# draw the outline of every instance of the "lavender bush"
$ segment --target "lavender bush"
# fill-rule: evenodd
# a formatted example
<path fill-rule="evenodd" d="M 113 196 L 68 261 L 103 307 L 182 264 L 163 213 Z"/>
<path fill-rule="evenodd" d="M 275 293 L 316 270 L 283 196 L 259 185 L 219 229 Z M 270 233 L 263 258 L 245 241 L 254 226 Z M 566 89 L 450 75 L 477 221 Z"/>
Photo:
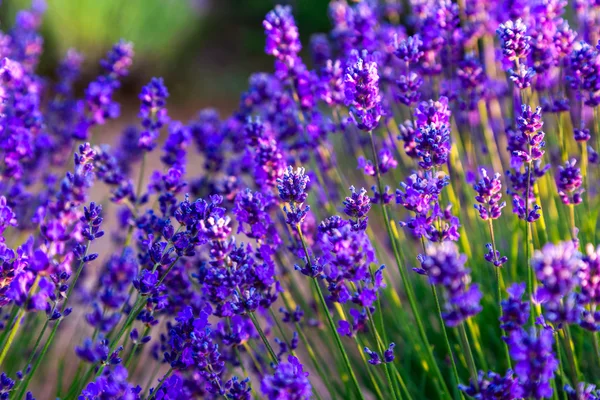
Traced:
<path fill-rule="evenodd" d="M 0 399 L 8 399 L 313 399 L 598 399 L 600 351 L 600 251 L 598 244 L 600 111 L 600 2 L 575 0 L 469 1 L 333 1 L 329 5 L 332 32 L 312 37 L 309 48 L 312 61 L 305 60 L 291 7 L 277 6 L 265 16 L 266 53 L 274 57 L 274 72 L 253 74 L 236 111 L 226 118 L 207 108 L 186 123 L 169 118 L 167 83 L 156 77 L 140 90 L 139 123 L 124 130 L 115 146 L 101 144 L 104 124 L 121 116 L 115 96 L 134 59 L 133 43 L 116 43 L 100 63 L 103 72 L 80 93 L 76 89 L 83 57 L 71 49 L 57 69 L 57 82 L 35 75 L 44 40 L 38 32 L 46 6 L 40 1 L 18 14 L 12 29 L 0 35 L 0 151 L 3 161 L 0 168 Z M 161 166 L 147 162 L 151 152 L 160 153 Z"/>

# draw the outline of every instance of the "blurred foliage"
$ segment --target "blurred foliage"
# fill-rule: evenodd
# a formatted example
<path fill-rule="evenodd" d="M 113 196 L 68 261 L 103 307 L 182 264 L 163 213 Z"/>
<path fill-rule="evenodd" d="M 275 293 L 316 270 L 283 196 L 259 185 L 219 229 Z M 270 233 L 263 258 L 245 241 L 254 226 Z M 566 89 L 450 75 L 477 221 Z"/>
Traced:
<path fill-rule="evenodd" d="M 289 4 L 293 7 L 306 54 L 310 35 L 316 32 L 326 32 L 331 28 L 327 16 L 328 0 L 115 0 L 46 0 L 48 5 L 42 29 L 45 45 L 39 72 L 51 76 L 57 63 L 69 48 L 75 48 L 86 56 L 84 75 L 87 80 L 99 71 L 98 63 L 112 44 L 122 38 L 134 42 L 135 56 L 133 70 L 123 89 L 133 96 L 141 85 L 152 76 L 164 76 L 169 87 L 173 101 L 190 101 L 223 104 L 228 108 L 234 107 L 239 94 L 246 86 L 248 76 L 255 71 L 272 71 L 273 59 L 264 54 L 264 34 L 262 22 L 267 12 L 277 4 Z M 0 9 L 1 30 L 7 30 L 12 26 L 16 12 L 30 6 L 32 0 L 3 0 Z"/>
<path fill-rule="evenodd" d="M 45 45 L 42 68 L 46 69 L 55 64 L 69 48 L 75 48 L 84 54 L 90 65 L 95 65 L 111 45 L 122 38 L 135 43 L 136 63 L 151 65 L 160 72 L 168 65 L 168 60 L 176 56 L 181 50 L 182 40 L 194 33 L 201 22 L 202 13 L 200 8 L 194 7 L 195 2 L 188 0 L 47 0 L 47 8 L 42 29 Z M 29 8 L 32 0 L 7 0 L 2 6 L 0 16 L 3 30 L 13 25 L 16 12 L 21 9 Z"/>

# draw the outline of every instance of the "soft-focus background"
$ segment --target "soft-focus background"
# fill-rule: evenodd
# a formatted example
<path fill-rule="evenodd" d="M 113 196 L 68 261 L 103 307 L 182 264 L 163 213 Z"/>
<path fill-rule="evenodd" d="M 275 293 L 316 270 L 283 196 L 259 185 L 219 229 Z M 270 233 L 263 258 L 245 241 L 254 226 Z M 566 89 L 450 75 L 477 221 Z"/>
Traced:
<path fill-rule="evenodd" d="M 264 54 L 264 34 L 261 23 L 266 13 L 276 4 L 292 4 L 304 44 L 312 33 L 328 31 L 330 27 L 327 17 L 327 0 L 274 1 L 270 0 L 48 0 L 48 10 L 44 17 L 42 32 L 45 39 L 43 55 L 39 71 L 40 75 L 52 76 L 57 63 L 69 48 L 74 47 L 85 55 L 84 78 L 92 78 L 99 69 L 98 62 L 114 42 L 122 38 L 135 43 L 134 67 L 118 96 L 128 104 L 137 105 L 137 92 L 153 76 L 163 76 L 170 92 L 169 107 L 171 114 L 187 119 L 200 107 L 213 106 L 225 113 L 231 111 L 237 104 L 239 93 L 245 89 L 248 77 L 253 71 L 272 71 L 272 58 Z M 3 31 L 12 26 L 17 10 L 30 7 L 31 0 L 4 0 L 0 8 L 0 21 Z M 82 84 L 90 79 L 81 79 Z"/>

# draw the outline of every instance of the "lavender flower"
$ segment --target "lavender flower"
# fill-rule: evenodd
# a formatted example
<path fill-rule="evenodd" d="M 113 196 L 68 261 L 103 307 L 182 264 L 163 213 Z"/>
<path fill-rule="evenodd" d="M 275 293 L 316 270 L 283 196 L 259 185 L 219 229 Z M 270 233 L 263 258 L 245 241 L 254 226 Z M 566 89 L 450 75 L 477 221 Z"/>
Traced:
<path fill-rule="evenodd" d="M 583 201 L 582 196 L 583 190 L 581 187 L 583 180 L 580 169 L 576 167 L 576 159 L 572 159 L 566 162 L 564 166 L 559 166 L 558 177 L 557 175 L 556 182 L 559 196 L 565 205 L 575 205 L 579 204 Z"/>
<path fill-rule="evenodd" d="M 499 172 L 494 174 L 493 178 L 489 177 L 487 171 L 483 167 L 480 171 L 482 177 L 480 181 L 472 186 L 477 193 L 475 198 L 479 205 L 475 205 L 475 207 L 479 212 L 481 219 L 485 220 L 492 219 L 496 219 L 500 217 L 502 208 L 506 207 L 506 202 L 500 202 L 502 195 L 502 185 Z"/>
<path fill-rule="evenodd" d="M 163 82 L 162 78 L 153 78 L 142 90 L 139 96 L 141 103 L 139 117 L 141 118 L 143 130 L 140 134 L 139 139 L 139 147 L 146 151 L 152 151 L 156 145 L 156 141 L 158 138 L 160 129 L 168 120 L 167 111 L 165 107 L 166 99 L 169 95 L 167 90 Z"/>
<path fill-rule="evenodd" d="M 515 362 L 514 366 L 521 390 L 519 397 L 531 397 L 537 399 L 548 398 L 552 396 L 553 391 L 550 384 L 550 380 L 554 378 L 554 372 L 558 366 L 558 362 L 553 351 L 553 336 L 552 331 L 545 329 L 536 330 L 533 328 L 528 332 L 522 329 L 513 331 L 507 340 L 508 345 L 511 357 Z"/>
<path fill-rule="evenodd" d="M 467 287 L 470 280 L 470 270 L 465 267 L 466 256 L 459 254 L 456 245 L 450 242 L 445 242 L 428 247 L 426 255 L 418 256 L 421 267 L 414 270 L 420 274 L 428 276 L 431 284 L 445 287 L 446 299 L 445 312 L 441 313 L 448 326 L 456 326 L 475 315 L 481 311 L 480 301 L 482 296 L 477 284 Z"/>
<path fill-rule="evenodd" d="M 526 35 L 527 28 L 523 23 L 521 19 L 514 21 L 514 22 L 510 20 L 500 25 L 496 32 L 501 42 L 501 47 L 504 55 L 508 60 L 512 61 L 526 58 L 530 51 L 530 47 L 531 37 Z"/>
<path fill-rule="evenodd" d="M 514 375 L 512 370 L 509 369 L 504 376 L 498 374 L 492 371 L 485 373 L 479 370 L 477 384 L 471 381 L 469 386 L 459 384 L 459 389 L 469 396 L 475 399 L 484 400 L 500 399 L 507 400 L 517 399 L 521 397 L 522 390 L 519 385 L 517 379 Z"/>
<path fill-rule="evenodd" d="M 502 314 L 500 320 L 502 329 L 507 332 L 518 330 L 524 327 L 530 315 L 530 302 L 522 300 L 526 287 L 525 283 L 516 283 L 507 288 L 510 298 L 501 300 Z"/>
<path fill-rule="evenodd" d="M 355 187 L 351 185 L 350 190 L 352 195 L 344 200 L 344 213 L 354 219 L 352 225 L 352 229 L 356 231 L 362 230 L 362 231 L 366 230 L 368 219 L 367 215 L 371 207 L 371 203 L 366 191 L 363 187 L 357 194 Z"/>
<path fill-rule="evenodd" d="M 383 114 L 383 110 L 381 106 L 381 97 L 379 93 L 379 76 L 377 70 L 377 64 L 372 61 L 367 61 L 357 55 L 356 59 L 352 64 L 347 67 L 344 80 L 346 100 L 346 105 L 350 107 L 352 116 L 359 129 L 366 131 L 372 131 L 378 126 L 380 118 Z"/>
<path fill-rule="evenodd" d="M 290 7 L 278 5 L 266 15 L 263 25 L 266 36 L 265 52 L 275 57 L 278 63 L 276 68 L 279 72 L 284 74 L 293 69 L 301 62 L 298 55 L 302 47 L 299 38 L 298 30 Z"/>
<path fill-rule="evenodd" d="M 542 287 L 538 289 L 535 295 L 538 301 L 545 303 L 546 315 L 547 319 L 551 322 L 563 322 L 563 316 L 566 315 L 572 316 L 575 320 L 570 319 L 565 322 L 577 322 L 578 314 L 565 313 L 570 305 L 567 298 L 579 284 L 578 272 L 582 269 L 583 265 L 580 254 L 572 240 L 555 245 L 551 243 L 546 244 L 542 250 L 537 250 L 534 254 L 531 260 L 531 265 L 535 273 L 538 280 L 542 283 Z"/>
<path fill-rule="evenodd" d="M 302 222 L 310 209 L 310 206 L 305 206 L 303 205 L 308 195 L 306 189 L 307 185 L 310 180 L 309 176 L 305 174 L 304 168 L 298 168 L 296 172 L 289 165 L 283 177 L 277 180 L 280 199 L 289 204 L 290 209 L 284 208 L 287 216 L 286 222 L 292 226 L 296 226 Z"/>
<path fill-rule="evenodd" d="M 261 392 L 270 400 L 277 400 L 282 398 L 298 400 L 310 399 L 312 395 L 312 388 L 308 376 L 308 372 L 303 372 L 303 367 L 298 358 L 290 355 L 287 361 L 278 365 L 272 375 L 267 375 L 262 379 L 261 386 Z"/>

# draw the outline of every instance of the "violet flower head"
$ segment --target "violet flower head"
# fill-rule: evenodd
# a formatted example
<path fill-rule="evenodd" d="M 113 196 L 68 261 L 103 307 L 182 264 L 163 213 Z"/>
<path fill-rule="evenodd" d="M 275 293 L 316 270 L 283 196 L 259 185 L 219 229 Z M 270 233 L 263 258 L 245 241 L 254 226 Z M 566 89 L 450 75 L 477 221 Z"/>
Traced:
<path fill-rule="evenodd" d="M 492 371 L 485 373 L 479 370 L 477 385 L 470 381 L 468 386 L 460 384 L 458 386 L 460 390 L 470 397 L 480 400 L 513 400 L 521 397 L 521 390 L 517 379 L 514 375 L 512 370 L 508 369 L 504 377 Z"/>
<path fill-rule="evenodd" d="M 578 284 L 578 273 L 583 266 L 581 255 L 572 241 L 567 241 L 556 244 L 548 243 L 540 250 L 536 250 L 531 260 L 531 265 L 535 272 L 537 279 L 541 282 L 543 287 L 539 288 L 536 295 L 538 299 L 555 300 L 559 301 L 563 297 L 573 290 Z"/>
<path fill-rule="evenodd" d="M 419 62 L 424 55 L 422 48 L 423 43 L 419 35 L 415 34 L 414 36 L 411 36 L 397 43 L 394 51 L 394 55 L 407 64 L 414 64 Z M 397 42 L 397 35 L 396 40 Z"/>
<path fill-rule="evenodd" d="M 433 128 L 440 129 L 443 125 L 449 128 L 451 112 L 449 106 L 449 99 L 443 95 L 438 101 L 431 100 L 422 102 L 415 108 L 414 115 L 417 129 L 426 127 L 431 125 Z"/>
<path fill-rule="evenodd" d="M 266 37 L 265 52 L 270 55 L 274 56 L 279 63 L 287 69 L 293 69 L 297 64 L 301 63 L 298 54 L 302 48 L 297 27 L 290 6 L 284 6 L 278 5 L 267 14 L 263 22 L 263 26 L 265 30 Z"/>
<path fill-rule="evenodd" d="M 582 194 L 584 190 L 581 187 L 583 180 L 580 168 L 576 168 L 576 159 L 572 159 L 565 162 L 565 166 L 559 166 L 558 175 L 556 178 L 556 184 L 558 189 L 558 193 L 563 203 L 567 205 L 575 205 L 579 204 L 583 201 Z"/>
<path fill-rule="evenodd" d="M 330 44 L 326 34 L 313 34 L 310 39 L 310 43 L 309 44 L 311 56 L 315 65 L 319 66 L 322 65 L 329 60 L 331 60 L 331 56 L 332 52 Z"/>
<path fill-rule="evenodd" d="M 371 202 L 366 190 L 362 187 L 358 193 L 353 185 L 350 187 L 351 195 L 344 200 L 344 213 L 354 219 L 352 225 L 352 230 L 365 230 L 368 222 L 368 217 L 367 215 L 371 207 Z"/>
<path fill-rule="evenodd" d="M 575 141 L 580 142 L 586 142 L 590 140 L 591 138 L 591 134 L 589 129 L 585 128 L 580 128 L 582 129 L 574 129 L 574 137 Z"/>
<path fill-rule="evenodd" d="M 579 285 L 580 279 L 579 273 L 584 267 L 581 255 L 573 241 L 567 241 L 556 244 L 548 243 L 542 249 L 535 252 L 531 260 L 531 266 L 542 285 L 535 294 L 536 300 L 544 304 L 545 317 L 551 322 L 556 323 L 566 322 L 571 323 L 578 322 L 579 317 L 578 306 L 574 301 L 574 289 Z"/>
<path fill-rule="evenodd" d="M 383 114 L 383 109 L 381 105 L 381 97 L 379 91 L 379 77 L 377 69 L 377 64 L 373 61 L 367 61 L 361 57 L 357 56 L 354 63 L 347 67 L 344 81 L 345 87 L 346 105 L 350 107 L 351 114 L 359 129 L 366 131 L 371 131 L 377 127 L 380 119 Z"/>
<path fill-rule="evenodd" d="M 422 86 L 423 80 L 420 75 L 414 72 L 409 72 L 406 74 L 400 75 L 396 81 L 396 89 L 393 93 L 395 99 L 401 103 L 410 107 L 420 99 L 421 95 L 420 87 Z"/>
<path fill-rule="evenodd" d="M 481 175 L 480 181 L 474 184 L 473 188 L 477 193 L 475 200 L 479 203 L 474 206 L 479 212 L 481 219 L 485 220 L 492 219 L 496 219 L 500 217 L 502 208 L 506 207 L 506 202 L 500 202 L 502 195 L 502 184 L 499 173 L 495 173 L 491 178 L 483 167 L 480 171 Z"/>
<path fill-rule="evenodd" d="M 292 226 L 297 226 L 303 221 L 311 207 L 303 205 L 308 195 L 307 190 L 307 185 L 310 180 L 309 176 L 305 172 L 304 168 L 299 168 L 295 171 L 289 165 L 282 177 L 277 180 L 280 199 L 288 204 L 290 208 L 284 208 L 287 218 L 286 222 Z"/>
<path fill-rule="evenodd" d="M 583 382 L 579 382 L 576 389 L 567 384 L 563 388 L 568 400 L 598 400 L 600 397 L 600 390 L 597 389 L 595 385 Z"/>
<path fill-rule="evenodd" d="M 295 172 L 292 167 L 289 165 L 283 177 L 278 180 L 278 185 L 279 195 L 282 200 L 287 203 L 304 203 L 308 195 L 306 191 L 307 185 L 311 178 L 305 173 L 305 169 L 300 167 Z"/>
<path fill-rule="evenodd" d="M 146 151 L 152 151 L 156 146 L 160 130 L 165 123 L 167 123 L 169 118 L 165 106 L 169 94 L 165 86 L 162 78 L 152 78 L 147 85 L 143 87 L 139 97 L 141 104 L 139 116 L 144 130 L 140 133 L 139 140 L 139 147 Z"/>
<path fill-rule="evenodd" d="M 527 105 L 522 105 L 521 114 L 517 118 L 517 125 L 520 130 L 525 136 L 530 137 L 538 131 L 543 127 L 543 122 L 541 112 L 542 111 L 541 107 L 537 107 L 535 111 L 532 111 L 531 107 Z"/>
<path fill-rule="evenodd" d="M 585 253 L 582 258 L 582 266 L 579 272 L 579 277 L 581 286 L 582 302 L 585 304 L 600 304 L 600 246 L 595 248 L 590 242 L 585 249 Z"/>
<path fill-rule="evenodd" d="M 345 99 L 344 84 L 344 71 L 340 60 L 327 60 L 319 71 L 319 81 L 316 88 L 316 95 L 329 106 L 338 106 L 344 104 Z"/>
<path fill-rule="evenodd" d="M 526 58 L 530 51 L 530 47 L 531 37 L 526 35 L 527 28 L 521 19 L 517 19 L 515 22 L 510 20 L 500 25 L 496 32 L 501 42 L 501 46 L 503 54 L 508 60 L 512 61 Z"/>
<path fill-rule="evenodd" d="M 289 355 L 287 361 L 279 364 L 272 375 L 265 375 L 261 383 L 261 392 L 265 395 L 268 400 L 279 400 L 284 398 L 292 400 L 309 400 L 312 396 L 312 387 L 308 378 L 309 373 L 304 371 L 301 363 L 295 356 Z"/>
<path fill-rule="evenodd" d="M 516 69 L 511 69 L 508 71 L 510 79 L 518 89 L 522 90 L 530 87 L 532 83 L 533 77 L 537 74 L 533 68 L 525 66 L 524 64 L 520 64 Z"/>
<path fill-rule="evenodd" d="M 420 159 L 418 163 L 421 168 L 427 170 L 444 165 L 448 160 L 451 148 L 450 135 L 450 131 L 446 125 L 437 128 L 433 125 L 429 125 L 419 129 L 419 136 L 415 139 L 416 143 L 416 150 L 417 154 Z"/>
<path fill-rule="evenodd" d="M 415 269 L 417 273 L 428 276 L 431 284 L 445 288 L 446 301 L 445 310 L 442 315 L 448 326 L 456 326 L 480 312 L 482 308 L 480 302 L 482 295 L 476 283 L 469 287 L 470 277 L 470 270 L 465 266 L 466 256 L 459 253 L 456 245 L 448 241 L 427 247 L 427 254 L 418 256 L 422 267 Z"/>
<path fill-rule="evenodd" d="M 551 398 L 553 391 L 550 382 L 554 377 L 554 373 L 558 366 L 558 362 L 553 351 L 553 346 L 554 340 L 552 331 L 545 329 L 536 330 L 534 327 L 529 332 L 522 329 L 513 331 L 507 340 L 509 347 L 510 356 L 515 361 L 514 368 L 522 391 L 519 396 L 525 398 L 530 397 L 536 399 Z"/>
<path fill-rule="evenodd" d="M 525 283 L 515 283 L 506 289 L 510 297 L 501 301 L 502 313 L 500 320 L 502 329 L 507 332 L 518 330 L 524 327 L 530 315 L 530 302 L 522 299 L 526 289 Z"/>
<path fill-rule="evenodd" d="M 101 61 L 101 65 L 108 74 L 108 77 L 118 84 L 118 78 L 123 77 L 127 75 L 132 64 L 133 55 L 134 55 L 132 43 L 121 40 L 115 44 L 111 50 L 107 53 L 106 58 Z"/>
<path fill-rule="evenodd" d="M 11 208 L 7 203 L 7 200 L 5 196 L 0 196 L 0 242 L 5 242 L 4 234 L 5 230 L 10 226 L 16 227 L 18 225 L 16 215 Z"/>

